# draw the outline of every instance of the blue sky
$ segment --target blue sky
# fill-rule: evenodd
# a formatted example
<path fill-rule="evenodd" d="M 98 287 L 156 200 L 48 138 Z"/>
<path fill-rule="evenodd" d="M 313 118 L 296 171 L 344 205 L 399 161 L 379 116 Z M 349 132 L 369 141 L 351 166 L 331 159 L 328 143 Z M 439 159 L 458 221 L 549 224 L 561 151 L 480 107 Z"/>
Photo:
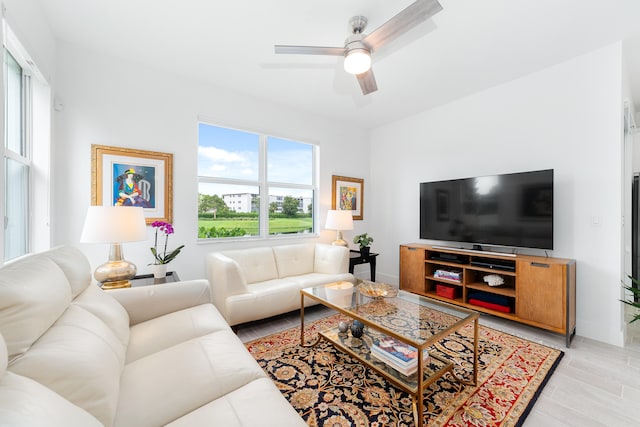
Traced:
<path fill-rule="evenodd" d="M 199 127 L 198 172 L 199 176 L 209 176 L 258 181 L 259 151 L 259 135 L 200 123 Z M 267 168 L 269 181 L 302 184 L 312 184 L 312 171 L 310 167 L 312 161 L 313 145 L 295 142 L 270 136 L 268 137 Z M 299 195 L 290 190 L 284 190 L 283 195 Z M 227 192 L 239 192 L 237 186 Z M 217 188 L 216 193 L 227 190 Z"/>

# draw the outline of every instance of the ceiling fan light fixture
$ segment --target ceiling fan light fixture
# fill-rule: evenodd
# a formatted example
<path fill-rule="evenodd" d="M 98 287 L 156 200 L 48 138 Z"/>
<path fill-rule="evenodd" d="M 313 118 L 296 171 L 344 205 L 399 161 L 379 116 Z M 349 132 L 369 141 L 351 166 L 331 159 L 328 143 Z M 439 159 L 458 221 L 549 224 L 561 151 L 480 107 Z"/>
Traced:
<path fill-rule="evenodd" d="M 356 75 L 364 73 L 368 71 L 371 67 L 371 57 L 370 53 L 367 49 L 363 48 L 356 48 L 348 51 L 345 57 L 344 64 L 344 68 L 346 72 Z"/>

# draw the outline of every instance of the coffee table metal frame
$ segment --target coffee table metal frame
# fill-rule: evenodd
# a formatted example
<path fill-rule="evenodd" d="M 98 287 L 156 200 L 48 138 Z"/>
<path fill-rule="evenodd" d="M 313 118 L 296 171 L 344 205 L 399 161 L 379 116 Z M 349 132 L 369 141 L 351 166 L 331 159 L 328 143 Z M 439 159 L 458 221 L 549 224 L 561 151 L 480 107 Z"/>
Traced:
<path fill-rule="evenodd" d="M 399 291 L 397 296 L 392 298 L 371 298 L 363 296 L 354 286 L 351 306 L 344 307 L 329 301 L 325 289 L 333 284 L 323 286 L 301 289 L 301 328 L 300 345 L 307 347 L 315 346 L 321 338 L 327 340 L 340 349 L 359 360 L 411 395 L 416 426 L 423 426 L 423 390 L 446 373 L 450 372 L 454 379 L 462 384 L 474 386 L 477 384 L 478 367 L 478 329 L 479 313 L 437 300 L 403 291 Z M 473 321 L 474 336 L 473 347 L 473 372 L 470 379 L 462 378 L 455 374 L 453 362 L 435 353 L 429 353 L 430 358 L 429 367 L 425 367 L 423 357 L 418 357 L 416 371 L 419 375 L 405 376 L 371 355 L 367 345 L 362 340 L 346 339 L 347 334 L 339 334 L 336 327 L 326 331 L 320 331 L 316 339 L 309 343 L 305 342 L 304 316 L 305 298 L 310 298 L 351 318 L 360 321 L 365 325 L 381 333 L 395 338 L 416 348 L 420 354 L 438 341 L 459 330 Z M 442 314 L 460 319 L 449 325 L 444 325 L 435 333 L 427 329 L 421 330 L 413 336 L 425 336 L 425 338 L 414 338 L 384 325 L 366 313 L 366 309 L 375 307 L 371 304 L 401 304 L 407 307 L 412 307 L 424 314 L 433 314 L 436 319 Z M 413 319 L 420 323 L 422 319 Z M 430 327 L 435 324 L 431 320 Z"/>

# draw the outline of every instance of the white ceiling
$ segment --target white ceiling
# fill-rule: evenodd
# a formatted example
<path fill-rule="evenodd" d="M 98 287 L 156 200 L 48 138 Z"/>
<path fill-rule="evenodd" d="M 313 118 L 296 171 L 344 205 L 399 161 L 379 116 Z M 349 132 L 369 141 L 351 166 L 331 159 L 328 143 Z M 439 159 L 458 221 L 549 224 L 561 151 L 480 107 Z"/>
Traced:
<path fill-rule="evenodd" d="M 179 0 L 39 0 L 53 32 L 58 39 L 248 94 L 299 110 L 349 121 L 368 128 L 392 121 L 522 76 L 619 40 L 624 40 L 632 87 L 638 91 L 633 98 L 640 101 L 640 37 L 636 36 L 634 27 L 640 28 L 640 0 L 440 0 L 443 11 L 374 54 L 373 65 L 379 90 L 367 96 L 362 95 L 356 79 L 343 71 L 341 57 L 274 54 L 273 44 L 342 46 L 350 31 L 349 18 L 360 13 L 369 19 L 368 33 L 410 4 L 413 0 Z"/>

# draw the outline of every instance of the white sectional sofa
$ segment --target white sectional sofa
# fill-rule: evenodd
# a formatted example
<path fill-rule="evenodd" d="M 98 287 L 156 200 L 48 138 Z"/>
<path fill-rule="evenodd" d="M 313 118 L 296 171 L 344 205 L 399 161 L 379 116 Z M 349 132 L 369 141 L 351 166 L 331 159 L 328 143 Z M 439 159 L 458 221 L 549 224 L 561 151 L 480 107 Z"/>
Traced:
<path fill-rule="evenodd" d="M 300 289 L 341 281 L 356 282 L 355 277 L 349 273 L 349 250 L 344 247 L 318 243 L 296 244 L 223 251 L 208 254 L 206 259 L 207 275 L 212 288 L 213 302 L 231 326 L 284 313 L 300 308 Z M 314 302 L 307 298 L 306 303 L 310 305 Z"/>
<path fill-rule="evenodd" d="M 157 426 L 302 426 L 306 425 L 254 360 L 211 302 L 209 283 L 205 280 L 188 281 L 128 289 L 104 291 L 92 282 L 89 263 L 82 253 L 71 247 L 63 247 L 22 258 L 0 268 L 0 426 L 119 426 L 134 427 Z"/>

